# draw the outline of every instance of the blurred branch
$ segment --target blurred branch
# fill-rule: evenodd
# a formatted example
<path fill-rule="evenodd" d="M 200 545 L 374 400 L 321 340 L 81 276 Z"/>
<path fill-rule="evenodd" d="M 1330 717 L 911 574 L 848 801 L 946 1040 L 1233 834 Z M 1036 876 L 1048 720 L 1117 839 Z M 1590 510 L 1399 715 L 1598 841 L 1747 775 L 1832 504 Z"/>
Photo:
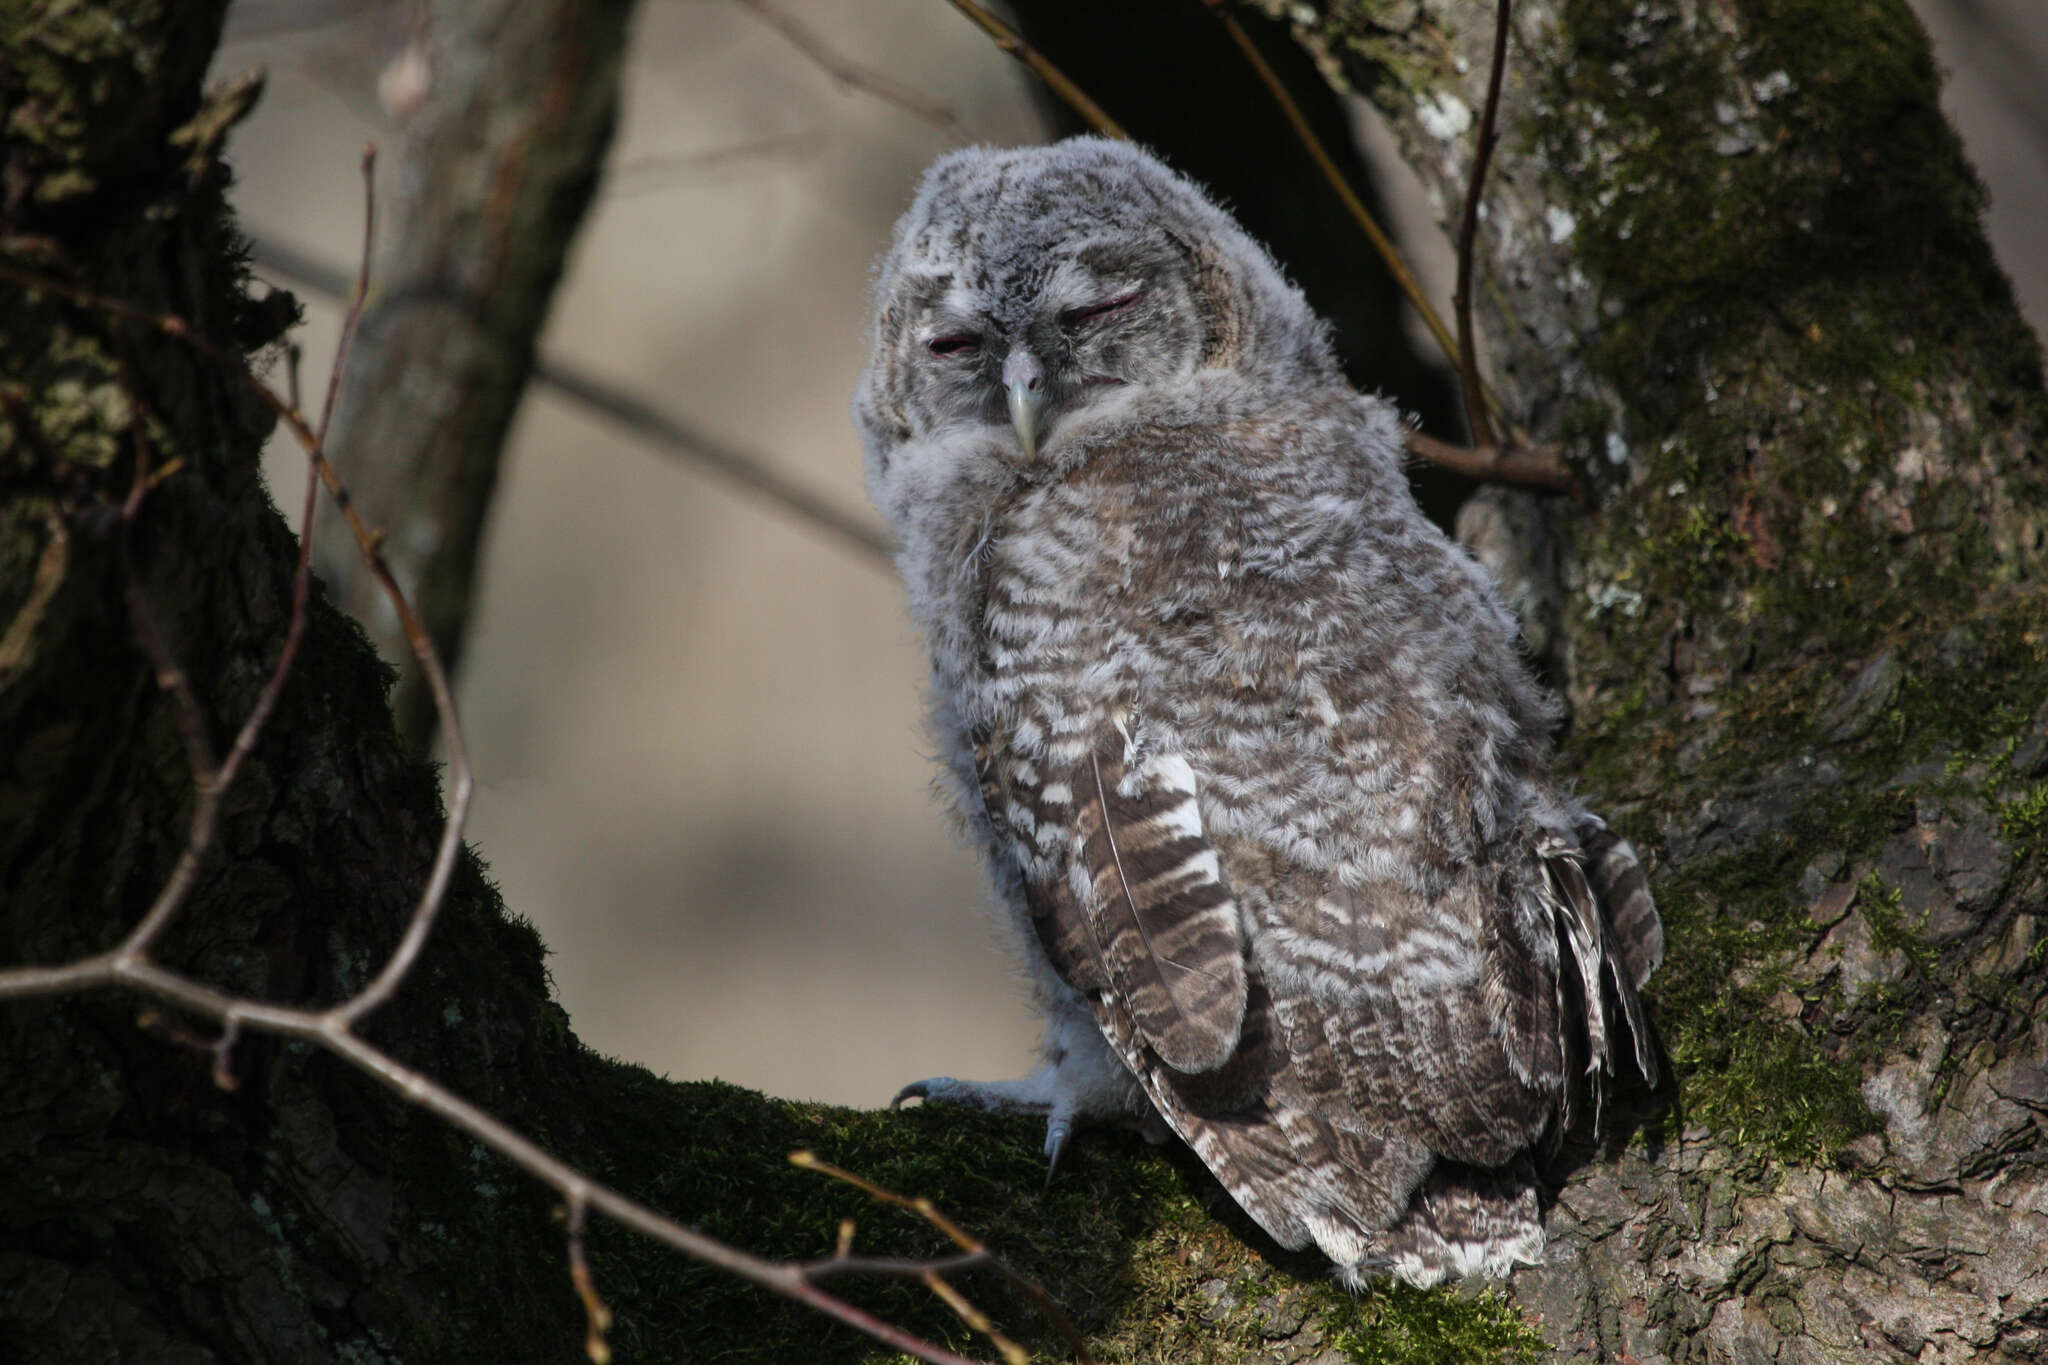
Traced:
<path fill-rule="evenodd" d="M 451 674 L 459 668 L 482 539 L 507 434 L 532 367 L 536 342 L 573 239 L 593 194 L 616 119 L 618 82 L 632 0 L 430 0 L 427 11 L 424 103 L 410 119 L 398 173 L 397 222 L 334 415 L 331 438 L 336 458 L 351 469 L 360 500 L 387 532 L 386 552 Z M 337 595 L 392 661 L 407 658 L 399 625 L 338 529 L 317 531 L 315 552 Z M 407 668 L 391 702 L 401 735 L 416 752 L 430 746 L 436 715 L 419 670 Z"/>
<path fill-rule="evenodd" d="M 1130 137 L 1110 116 L 1052 63 L 994 15 L 973 0 L 947 0 L 951 5 L 982 29 L 1000 49 L 1027 67 L 1082 117 L 1087 124 L 1103 135 L 1128 141 Z"/>
<path fill-rule="evenodd" d="M 887 567 L 893 550 L 887 536 L 871 523 L 783 475 L 761 457 L 726 444 L 655 408 L 652 404 L 575 367 L 541 357 L 535 360 L 532 377 L 538 385 L 622 426 L 665 451 L 710 470 L 834 537 L 843 547 Z M 334 299 L 345 298 L 348 286 L 343 274 L 284 244 L 258 237 L 252 239 L 251 257 L 259 266 L 278 272 Z"/>
<path fill-rule="evenodd" d="M 2043 93 L 2048 87 L 2048 70 L 2043 69 L 2044 53 L 2048 53 L 2048 26 L 2044 26 L 2036 8 L 2034 26 L 2030 31 L 2014 21 L 2025 5 L 2017 3 L 2003 8 L 1976 0 L 1946 0 L 1944 7 L 1952 21 L 1965 32 L 1966 55 L 1949 56 L 1944 65 L 1967 68 L 1995 89 L 2008 115 L 2028 126 L 2032 159 L 2037 165 L 2048 161 L 2048 100 Z"/>
<path fill-rule="evenodd" d="M 395 7 L 395 0 L 247 0 L 231 6 L 220 45 L 296 36 L 311 30 L 345 23 L 377 10 Z"/>
<path fill-rule="evenodd" d="M 754 13 L 835 80 L 844 89 L 859 91 L 896 107 L 950 134 L 958 135 L 961 118 L 952 107 L 897 80 L 883 72 L 838 54 L 822 37 L 771 0 L 736 0 L 742 7 Z"/>
<path fill-rule="evenodd" d="M 1269 92 L 1324 178 L 1373 247 L 1454 368 L 1460 366 L 1461 349 L 1433 307 L 1397 247 L 1350 184 L 1308 122 L 1294 98 L 1222 0 L 1202 0 L 1218 18 Z"/>
<path fill-rule="evenodd" d="M 792 162 L 812 157 L 828 143 L 827 136 L 820 130 L 812 129 L 696 152 L 644 156 L 615 162 L 607 170 L 603 196 L 608 200 L 671 187 L 663 181 L 734 168 L 758 169 L 784 158 Z"/>

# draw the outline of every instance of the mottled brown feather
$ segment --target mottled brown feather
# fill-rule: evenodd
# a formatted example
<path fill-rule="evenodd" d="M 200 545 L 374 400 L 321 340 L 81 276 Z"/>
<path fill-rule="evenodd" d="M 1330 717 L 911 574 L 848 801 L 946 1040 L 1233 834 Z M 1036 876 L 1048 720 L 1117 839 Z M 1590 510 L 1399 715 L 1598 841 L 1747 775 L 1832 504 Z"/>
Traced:
<path fill-rule="evenodd" d="M 1086 757 L 1075 830 L 1093 889 L 1085 911 L 1098 951 L 1139 1031 L 1164 1064 L 1184 1073 L 1203 1073 L 1221 1067 L 1236 1050 L 1245 1010 L 1244 948 L 1235 904 L 1222 881 L 1215 854 L 1201 834 L 1193 785 L 1167 782 L 1163 772 L 1140 769 L 1138 783 L 1129 782 L 1120 745 L 1112 738 Z"/>

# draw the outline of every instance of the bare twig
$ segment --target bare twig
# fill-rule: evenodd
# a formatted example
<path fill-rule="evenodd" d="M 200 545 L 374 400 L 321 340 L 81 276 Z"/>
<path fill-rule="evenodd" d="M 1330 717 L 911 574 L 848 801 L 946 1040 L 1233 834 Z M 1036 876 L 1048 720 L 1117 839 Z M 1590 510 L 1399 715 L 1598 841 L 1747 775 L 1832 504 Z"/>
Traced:
<path fill-rule="evenodd" d="M 803 1149 L 788 1156 L 793 1166 L 816 1171 L 857 1187 L 879 1202 L 917 1213 L 963 1250 L 954 1263 L 927 1262 L 927 1273 L 985 1266 L 1034 1299 L 1066 1339 L 1080 1365 L 1096 1365 L 1083 1337 L 1061 1308 L 1038 1283 L 1019 1273 L 940 1211 L 927 1196 L 904 1196 L 818 1158 L 814 1153 Z M 845 1259 L 851 1239 L 843 1230 L 839 1256 L 828 1261 L 810 1263 L 814 1274 Z M 971 1321 L 971 1325 L 1003 1345 L 990 1328 Z"/>
<path fill-rule="evenodd" d="M 1453 301 L 1458 329 L 1458 347 L 1455 353 L 1472 442 L 1480 447 L 1496 445 L 1496 439 L 1478 369 L 1472 321 L 1472 297 L 1473 251 L 1485 178 L 1495 143 L 1495 126 L 1503 79 L 1512 0 L 1499 0 L 1487 91 L 1463 210 L 1458 245 L 1457 281 Z"/>
<path fill-rule="evenodd" d="M 1564 493 L 1584 505 L 1583 491 L 1577 479 L 1553 449 L 1539 446 L 1469 448 L 1442 441 L 1411 429 L 1406 434 L 1406 446 L 1412 455 L 1473 480 Z"/>
<path fill-rule="evenodd" d="M 376 978 L 354 997 L 322 1010 L 282 1006 L 232 995 L 156 964 L 146 950 L 189 897 L 217 829 L 219 806 L 234 768 L 215 764 L 196 694 L 134 579 L 130 596 L 140 637 L 162 685 L 170 692 L 187 743 L 197 794 L 192 825 L 170 879 L 135 930 L 114 949 L 61 965 L 0 969 L 0 1000 L 64 994 L 105 986 L 123 986 L 221 1024 L 222 1034 L 211 1044 L 216 1081 L 233 1086 L 227 1055 L 242 1031 L 251 1030 L 314 1043 L 491 1148 L 561 1194 L 570 1210 L 595 1209 L 622 1224 L 708 1264 L 839 1320 L 895 1349 L 935 1365 L 983 1365 L 906 1332 L 820 1289 L 803 1264 L 769 1262 L 703 1235 L 591 1179 L 493 1116 L 362 1039 L 353 1029 L 359 1020 L 390 997 L 413 965 L 440 909 L 458 853 L 472 783 L 454 703 L 430 639 L 383 560 L 377 535 L 363 523 L 306 416 L 253 374 L 239 356 L 225 351 L 175 315 L 156 313 L 56 278 L 0 261 L 0 278 L 177 339 L 248 385 L 302 444 L 319 475 L 343 512 L 361 552 L 398 614 L 429 683 L 447 741 L 453 789 L 447 821 L 432 869 L 401 940 Z M 307 534 L 302 533 L 292 621 L 278 664 L 236 742 L 237 753 L 252 748 L 291 664 L 307 608 L 305 588 Z M 579 1284 L 588 1314 L 603 1311 L 584 1264 Z M 919 1274 L 957 1268 L 967 1257 L 925 1263 Z M 577 1277 L 581 1240 L 570 1246 L 572 1280 Z M 149 478 L 141 452 L 137 484 Z M 309 486 L 308 517 L 317 492 Z"/>
<path fill-rule="evenodd" d="M 1130 137 L 1116 122 L 1053 64 L 1006 25 L 974 0 L 947 0 L 951 5 L 982 29 L 1000 49 L 1023 64 L 1041 79 L 1093 129 L 1107 136 L 1128 141 Z"/>
<path fill-rule="evenodd" d="M 934 1270 L 928 1270 L 919 1277 L 968 1327 L 985 1335 L 1003 1356 L 1008 1365 L 1029 1365 L 1029 1355 L 1021 1346 L 997 1330 L 989 1317 Z"/>
<path fill-rule="evenodd" d="M 1319 171 L 1373 247 L 1452 365 L 1458 366 L 1462 352 L 1388 234 L 1382 228 L 1319 139 L 1290 92 L 1227 7 L 1228 0 L 1202 0 L 1223 24 L 1233 41 L 1268 90 Z"/>
<path fill-rule="evenodd" d="M 11 681 L 13 673 L 29 656 L 35 634 L 65 578 L 70 558 L 70 531 L 60 510 L 53 505 L 44 514 L 48 537 L 27 590 L 27 597 L 0 636 L 0 686 Z M 28 435 L 24 413 L 7 389 L 0 387 L 0 406 L 5 406 L 17 429 Z"/>
<path fill-rule="evenodd" d="M 694 152 L 652 155 L 617 161 L 607 167 L 600 193 L 613 200 L 673 187 L 668 181 L 690 175 L 722 170 L 731 167 L 765 165 L 780 157 L 795 160 L 809 157 L 828 145 L 829 138 L 823 130 L 812 129 Z"/>
<path fill-rule="evenodd" d="M 860 91 L 905 111 L 951 135 L 958 135 L 960 115 L 950 106 L 903 83 L 878 70 L 852 60 L 837 52 L 821 36 L 770 0 L 736 0 L 772 28 L 845 89 Z"/>
<path fill-rule="evenodd" d="M 788 511 L 874 562 L 888 567 L 894 554 L 888 536 L 869 521 L 781 474 L 767 460 L 724 443 L 662 412 L 644 400 L 563 362 L 538 358 L 533 369 L 533 381 L 625 427 L 670 452 L 708 468 Z M 258 238 L 252 240 L 252 257 L 262 266 L 288 276 L 329 297 L 346 297 L 347 287 L 339 273 L 291 247 Z"/>
<path fill-rule="evenodd" d="M 993 1257 L 986 1253 L 964 1253 L 955 1256 L 930 1260 L 884 1257 L 857 1257 L 844 1250 L 829 1257 L 800 1263 L 806 1277 L 813 1282 L 836 1276 L 852 1274 L 904 1279 L 921 1279 L 929 1273 L 951 1274 L 990 1266 Z M 853 1221 L 845 1220 L 842 1224 L 842 1232 Z"/>
<path fill-rule="evenodd" d="M 376 236 L 375 175 L 376 145 L 371 142 L 365 146 L 361 162 L 364 196 L 363 248 L 358 273 L 332 367 L 316 436 L 323 449 L 329 432 L 333 412 L 347 368 L 348 361 L 367 301 Z M 298 401 L 294 395 L 291 406 L 298 408 Z"/>
<path fill-rule="evenodd" d="M 587 1327 L 586 1352 L 593 1365 L 609 1365 L 611 1354 L 606 1335 L 612 1323 L 612 1315 L 598 1293 L 585 1256 L 583 1233 L 586 1205 L 583 1199 L 573 1199 L 565 1209 L 571 1280 L 585 1309 Z"/>

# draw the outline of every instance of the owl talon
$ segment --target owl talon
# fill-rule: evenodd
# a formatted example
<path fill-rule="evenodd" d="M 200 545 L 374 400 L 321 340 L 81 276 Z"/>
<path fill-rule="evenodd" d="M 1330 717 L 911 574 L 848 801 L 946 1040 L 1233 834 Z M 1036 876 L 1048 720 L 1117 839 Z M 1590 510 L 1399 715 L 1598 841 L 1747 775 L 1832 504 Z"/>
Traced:
<path fill-rule="evenodd" d="M 1048 1162 L 1045 1179 L 1045 1187 L 1049 1188 L 1060 1158 L 1073 1132 L 1075 1117 L 1072 1109 L 1064 1106 L 1055 1110 L 1049 1118 L 1043 1150 Z"/>
<path fill-rule="evenodd" d="M 903 1087 L 891 1100 L 889 1107 L 893 1109 L 900 1108 L 907 1099 L 917 1099 L 930 1101 L 940 1097 L 934 1095 L 934 1091 L 954 1084 L 951 1078 L 941 1077 L 933 1077 L 913 1082 Z"/>
<path fill-rule="evenodd" d="M 963 1081 L 949 1077 L 933 1077 L 909 1083 L 891 1101 L 891 1108 L 899 1108 L 906 1099 L 917 1098 L 928 1104 L 941 1104 L 976 1108 L 993 1113 L 1040 1114 L 1047 1112 L 1047 1105 L 1027 1082 L 981 1082 Z"/>

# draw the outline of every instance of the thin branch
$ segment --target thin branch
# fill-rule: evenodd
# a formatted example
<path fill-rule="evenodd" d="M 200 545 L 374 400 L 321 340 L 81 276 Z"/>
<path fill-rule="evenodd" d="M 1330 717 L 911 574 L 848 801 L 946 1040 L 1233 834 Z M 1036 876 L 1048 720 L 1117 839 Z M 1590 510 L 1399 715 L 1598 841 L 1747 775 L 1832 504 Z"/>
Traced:
<path fill-rule="evenodd" d="M 375 175 L 376 144 L 366 143 L 361 162 L 364 196 L 363 244 L 358 273 L 333 364 L 316 434 L 317 440 L 324 449 L 338 395 L 347 370 L 348 361 L 367 301 L 376 236 Z M 295 394 L 290 402 L 293 408 L 299 407 Z"/>
<path fill-rule="evenodd" d="M 30 655 L 35 634 L 68 573 L 72 536 L 60 509 L 51 505 L 43 515 L 49 535 L 28 586 L 27 596 L 0 637 L 0 688 L 11 681 L 14 673 Z M 0 388 L 0 406 L 4 406 L 26 438 L 30 429 L 14 397 L 4 388 Z"/>
<path fill-rule="evenodd" d="M 887 535 L 865 519 L 778 472 L 769 461 L 722 442 L 662 412 L 644 400 L 572 366 L 542 358 L 535 361 L 533 381 L 627 428 L 662 448 L 708 468 L 836 538 L 841 545 L 882 566 L 892 565 L 893 548 Z M 339 273 L 287 246 L 255 237 L 251 254 L 258 264 L 288 276 L 329 297 L 344 297 L 348 289 Z"/>
<path fill-rule="evenodd" d="M 1453 301 L 1458 329 L 1458 349 L 1455 353 L 1472 442 L 1477 446 L 1494 446 L 1496 439 L 1478 369 L 1472 321 L 1472 297 L 1473 252 L 1484 183 L 1496 139 L 1495 126 L 1502 86 L 1510 20 L 1511 0 L 1499 0 L 1487 91 L 1463 210 L 1458 245 L 1457 281 Z"/>
<path fill-rule="evenodd" d="M 799 1264 L 805 1278 L 813 1282 L 840 1275 L 853 1274 L 902 1279 L 921 1279 L 928 1273 L 952 1274 L 989 1266 L 993 1261 L 992 1253 L 969 1253 L 933 1260 L 884 1257 L 857 1257 L 844 1253 Z"/>
<path fill-rule="evenodd" d="M 1285 85 L 1226 6 L 1229 0 L 1202 0 L 1216 16 L 1271 95 L 1319 171 L 1369 241 L 1452 365 L 1459 366 L 1462 352 L 1388 234 L 1382 228 L 1323 145 Z"/>
<path fill-rule="evenodd" d="M 899 81 L 881 71 L 844 57 L 809 27 L 768 0 L 736 0 L 772 28 L 845 89 L 859 91 L 905 111 L 951 135 L 958 135 L 961 121 L 957 112 L 950 106 Z"/>
<path fill-rule="evenodd" d="M 1002 1355 L 1008 1365 L 1029 1365 L 1029 1354 L 1020 1346 L 998 1330 L 988 1316 L 935 1271 L 927 1271 L 920 1277 L 930 1290 L 970 1328 L 985 1335 Z"/>
<path fill-rule="evenodd" d="M 1577 478 L 1552 449 L 1540 446 L 1467 448 L 1433 438 L 1411 429 L 1406 434 L 1406 446 L 1412 455 L 1479 482 L 1511 485 L 1568 494 L 1584 506 L 1584 495 Z"/>
<path fill-rule="evenodd" d="M 809 129 L 696 152 L 651 155 L 616 161 L 606 169 L 600 192 L 608 199 L 615 200 L 675 187 L 663 180 L 739 166 L 759 166 L 781 156 L 795 161 L 812 156 L 830 142 L 823 130 Z"/>
<path fill-rule="evenodd" d="M 578 1196 L 572 1199 L 565 1209 L 571 1280 L 586 1311 L 586 1354 L 594 1365 L 610 1365 L 611 1351 L 605 1335 L 612 1325 L 612 1314 L 599 1295 L 587 1263 L 583 1240 L 586 1201 Z"/>
<path fill-rule="evenodd" d="M 0 278 L 61 294 L 76 303 L 146 326 L 178 339 L 240 378 L 298 438 L 321 482 L 328 487 L 352 532 L 365 562 L 390 599 L 430 689 L 444 726 L 451 780 L 449 810 L 429 876 L 399 944 L 378 975 L 355 996 L 333 1011 L 344 1025 L 352 1025 L 387 1001 L 411 968 L 432 929 L 461 850 L 461 840 L 474 784 L 448 681 L 427 632 L 396 581 L 381 551 L 381 536 L 365 525 L 305 416 L 250 371 L 240 358 L 223 351 L 174 314 L 156 314 L 56 279 L 0 263 Z M 141 924 L 117 952 L 116 966 L 138 959 L 188 896 L 217 821 L 220 786 L 201 730 L 193 764 L 201 790 L 190 840 L 170 883 Z M 183 675 L 175 666 L 166 674 L 167 653 L 146 637 L 144 643 L 159 665 L 159 683 L 174 686 Z M 181 694 L 179 708 L 192 747 L 191 727 L 200 723 L 196 699 Z M 359 293 L 344 334 L 352 330 L 367 290 Z M 138 623 L 148 619 L 137 587 L 131 606 L 143 605 Z M 369 174 L 371 157 L 365 154 L 365 175 Z"/>
<path fill-rule="evenodd" d="M 860 1189 L 879 1202 L 918 1213 L 963 1250 L 963 1259 L 986 1258 L 984 1264 L 1036 1301 L 1066 1339 L 1080 1365 L 1096 1365 L 1083 1337 L 1061 1308 L 1041 1286 L 1019 1272 L 943 1214 L 928 1197 L 903 1195 L 878 1185 L 854 1173 L 825 1162 L 806 1149 L 789 1154 L 791 1164 L 824 1174 Z M 843 1236 L 841 1248 L 843 1256 L 847 1243 Z"/>
<path fill-rule="evenodd" d="M 104 956 L 110 965 L 141 957 L 179 911 L 195 886 L 217 831 L 222 788 L 217 780 L 218 770 L 202 712 L 187 676 L 173 655 L 146 593 L 131 568 L 127 575 L 125 597 L 137 638 L 152 664 L 158 687 L 171 695 L 175 715 L 184 740 L 194 784 L 194 806 L 185 845 L 170 876 L 147 911 L 117 950 Z"/>
<path fill-rule="evenodd" d="M 1104 135 L 1129 142 L 1129 135 L 1098 105 L 1052 63 L 1011 29 L 974 0 L 947 0 L 951 5 L 982 29 L 1000 49 L 1023 64 L 1042 80 L 1092 128 Z"/>

